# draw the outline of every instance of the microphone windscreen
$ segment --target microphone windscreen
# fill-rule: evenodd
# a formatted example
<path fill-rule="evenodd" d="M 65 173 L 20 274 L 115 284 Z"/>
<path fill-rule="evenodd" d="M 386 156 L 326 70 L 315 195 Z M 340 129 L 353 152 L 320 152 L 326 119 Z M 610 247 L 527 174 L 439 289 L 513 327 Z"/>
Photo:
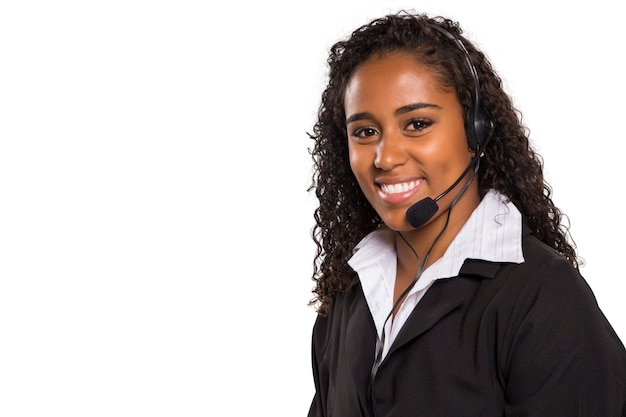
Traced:
<path fill-rule="evenodd" d="M 414 227 L 418 228 L 424 225 L 429 219 L 433 217 L 438 210 L 438 206 L 436 202 L 430 197 L 426 197 L 413 205 L 407 210 L 406 214 L 406 218 L 409 224 Z"/>

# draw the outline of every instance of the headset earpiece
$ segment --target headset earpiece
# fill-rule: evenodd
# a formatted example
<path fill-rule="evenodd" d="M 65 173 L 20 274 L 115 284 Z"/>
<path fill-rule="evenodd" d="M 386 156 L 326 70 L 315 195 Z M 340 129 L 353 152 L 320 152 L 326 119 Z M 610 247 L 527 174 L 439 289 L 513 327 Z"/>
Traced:
<path fill-rule="evenodd" d="M 475 107 L 472 115 L 473 122 L 473 126 L 469 129 L 466 127 L 468 142 L 471 149 L 477 152 L 482 152 L 487 145 L 491 137 L 491 133 L 493 132 L 493 123 L 486 116 L 480 105 Z"/>

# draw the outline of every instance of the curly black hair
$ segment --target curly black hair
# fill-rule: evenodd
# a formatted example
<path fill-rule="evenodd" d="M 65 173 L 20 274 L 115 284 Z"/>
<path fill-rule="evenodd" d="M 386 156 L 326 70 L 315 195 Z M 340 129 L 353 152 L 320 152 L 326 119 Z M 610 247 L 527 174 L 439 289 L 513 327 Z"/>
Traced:
<path fill-rule="evenodd" d="M 551 200 L 552 189 L 544 179 L 542 158 L 530 146 L 528 129 L 522 124 L 520 113 L 502 87 L 502 82 L 483 53 L 464 37 L 458 23 L 442 17 L 434 17 L 402 11 L 372 21 L 354 31 L 347 40 L 337 42 L 331 47 L 328 60 L 329 71 L 327 86 L 323 93 L 316 123 L 310 136 L 315 145 L 310 150 L 313 160 L 313 178 L 310 191 L 314 190 L 319 203 L 314 213 L 316 225 L 312 228 L 312 236 L 317 246 L 312 279 L 315 283 L 311 305 L 315 305 L 319 314 L 325 315 L 334 295 L 350 290 L 357 277 L 347 263 L 357 243 L 383 222 L 363 194 L 350 168 L 344 108 L 344 93 L 348 81 L 358 67 L 373 56 L 393 52 L 406 52 L 415 57 L 416 61 L 432 70 L 441 86 L 455 91 L 463 108 L 465 123 L 469 125 L 474 104 L 476 83 L 468 65 L 466 56 L 454 38 L 461 41 L 469 53 L 479 78 L 481 108 L 493 124 L 492 138 L 484 152 L 478 175 L 479 192 L 482 197 L 492 188 L 506 196 L 521 212 L 525 222 L 539 239 L 560 253 L 578 268 L 580 261 L 567 227 L 561 223 L 566 218 Z M 444 29 L 454 37 L 445 36 L 440 29 Z"/>

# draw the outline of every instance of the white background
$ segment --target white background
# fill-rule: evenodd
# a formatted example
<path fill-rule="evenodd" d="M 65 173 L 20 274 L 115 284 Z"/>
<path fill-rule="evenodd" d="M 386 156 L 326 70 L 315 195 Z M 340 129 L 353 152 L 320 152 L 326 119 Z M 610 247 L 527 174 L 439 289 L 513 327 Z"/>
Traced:
<path fill-rule="evenodd" d="M 600 0 L 579 8 L 570 2 L 526 2 L 446 1 L 384 2 L 380 1 L 242 2 L 214 5 L 205 1 L 4 1 L 0 6 L 0 415 L 5 416 L 305 416 L 313 391 L 309 357 L 310 333 L 315 314 L 309 306 L 314 245 L 309 237 L 315 200 L 307 191 L 311 175 L 306 132 L 311 132 L 324 83 L 327 49 L 369 19 L 404 8 L 444 15 L 459 20 L 470 38 L 485 50 L 523 115 L 536 147 L 544 157 L 547 178 L 554 188 L 554 201 L 571 218 L 571 231 L 587 264 L 582 271 L 620 337 L 626 339 L 623 260 L 624 99 L 626 95 L 622 14 L 616 1 Z"/>

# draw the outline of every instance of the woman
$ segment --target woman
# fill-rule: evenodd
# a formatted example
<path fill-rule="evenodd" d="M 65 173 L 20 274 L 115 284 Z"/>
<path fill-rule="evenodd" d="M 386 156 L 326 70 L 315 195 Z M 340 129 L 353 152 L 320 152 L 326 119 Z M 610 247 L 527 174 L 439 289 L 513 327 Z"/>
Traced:
<path fill-rule="evenodd" d="M 319 200 L 313 237 L 319 247 L 315 260 L 314 291 L 318 317 L 313 330 L 313 370 L 316 392 L 308 416 L 626 416 L 626 350 L 596 304 L 593 294 L 578 271 L 579 260 L 543 177 L 541 158 L 530 147 L 527 132 L 486 57 L 464 38 L 457 24 L 447 19 L 401 13 L 372 21 L 330 49 L 329 78 L 313 133 L 314 189 Z"/>

